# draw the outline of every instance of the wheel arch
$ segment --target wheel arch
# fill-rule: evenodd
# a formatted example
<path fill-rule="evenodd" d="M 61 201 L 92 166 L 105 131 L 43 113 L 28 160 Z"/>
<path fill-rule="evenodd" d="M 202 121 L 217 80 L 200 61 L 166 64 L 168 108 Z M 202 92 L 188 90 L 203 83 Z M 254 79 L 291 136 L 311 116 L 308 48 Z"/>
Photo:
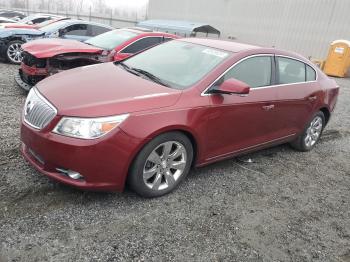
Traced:
<path fill-rule="evenodd" d="M 200 153 L 198 138 L 195 133 L 191 130 L 184 126 L 169 126 L 155 131 L 149 135 L 137 149 L 133 154 L 130 162 L 128 168 L 127 177 L 129 176 L 130 170 L 137 156 L 142 149 L 152 140 L 158 136 L 162 134 L 173 132 L 179 132 L 185 135 L 190 141 L 192 145 L 193 149 L 193 154 L 192 167 L 195 166 L 199 156 L 199 151 Z"/>
<path fill-rule="evenodd" d="M 329 121 L 331 115 L 330 111 L 328 107 L 324 106 L 325 107 L 322 107 L 318 110 L 320 111 L 324 114 L 325 120 L 325 125 L 327 125 Z"/>

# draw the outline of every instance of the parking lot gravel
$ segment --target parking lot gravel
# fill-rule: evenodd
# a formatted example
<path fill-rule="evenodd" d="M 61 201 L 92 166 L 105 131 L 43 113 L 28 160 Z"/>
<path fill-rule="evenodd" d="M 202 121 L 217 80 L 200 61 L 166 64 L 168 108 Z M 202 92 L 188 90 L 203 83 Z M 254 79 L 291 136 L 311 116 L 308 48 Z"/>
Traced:
<path fill-rule="evenodd" d="M 25 162 L 19 152 L 20 141 L 19 134 L 21 108 L 27 95 L 17 87 L 13 79 L 17 66 L 0 63 L 0 261 L 291 261 L 325 261 L 350 262 L 350 79 L 335 79 L 342 86 L 336 110 L 319 143 L 312 152 L 304 153 L 296 152 L 286 144 L 237 158 L 224 161 L 194 170 L 175 192 L 160 198 L 144 199 L 129 191 L 121 193 L 107 193 L 85 192 L 56 183 L 36 171 Z"/>

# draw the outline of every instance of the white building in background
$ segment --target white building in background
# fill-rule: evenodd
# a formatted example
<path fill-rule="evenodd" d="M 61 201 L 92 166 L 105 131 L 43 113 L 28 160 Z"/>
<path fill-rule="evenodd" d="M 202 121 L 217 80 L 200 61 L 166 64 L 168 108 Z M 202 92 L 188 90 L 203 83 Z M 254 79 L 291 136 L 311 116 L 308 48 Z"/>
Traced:
<path fill-rule="evenodd" d="M 315 58 L 325 58 L 331 42 L 336 39 L 346 39 L 350 40 L 350 0 L 149 0 L 148 15 L 148 19 L 173 19 L 188 20 L 208 23 L 221 31 L 221 38 L 233 38 L 237 41 L 256 44 L 269 47 L 273 46 L 298 52 L 306 56 L 311 56 Z"/>

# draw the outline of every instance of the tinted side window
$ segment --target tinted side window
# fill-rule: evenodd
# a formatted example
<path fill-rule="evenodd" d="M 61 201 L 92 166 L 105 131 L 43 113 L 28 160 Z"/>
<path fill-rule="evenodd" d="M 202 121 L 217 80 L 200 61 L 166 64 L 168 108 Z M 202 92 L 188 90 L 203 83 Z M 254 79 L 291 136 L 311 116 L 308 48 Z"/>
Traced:
<path fill-rule="evenodd" d="M 111 30 L 105 27 L 94 25 L 88 25 L 88 36 L 96 36 L 109 31 Z"/>
<path fill-rule="evenodd" d="M 123 49 L 121 53 L 131 53 L 133 54 L 141 51 L 145 49 L 158 44 L 161 43 L 162 39 L 162 37 L 148 37 L 141 39 L 133 43 L 124 49 Z"/>
<path fill-rule="evenodd" d="M 64 29 L 65 33 L 63 34 L 68 35 L 85 36 L 87 35 L 87 25 L 85 24 L 74 24 L 76 25 L 71 25 L 67 27 Z"/>
<path fill-rule="evenodd" d="M 276 57 L 277 61 L 277 70 L 278 80 L 279 84 L 288 84 L 292 83 L 305 82 L 306 77 L 305 72 L 305 64 L 302 62 L 292 59 L 281 57 Z"/>
<path fill-rule="evenodd" d="M 316 73 L 314 69 L 308 65 L 306 65 L 306 81 L 312 81 L 316 80 Z"/>
<path fill-rule="evenodd" d="M 43 22 L 49 19 L 50 18 L 46 18 L 42 17 L 41 18 L 37 18 L 32 20 L 32 23 L 35 24 Z"/>
<path fill-rule="evenodd" d="M 230 78 L 234 78 L 243 82 L 244 82 L 253 88 L 267 86 L 271 85 L 272 64 L 272 60 L 270 56 L 258 56 L 249 58 L 239 63 L 224 75 L 223 79 L 219 79 L 222 81 L 226 80 Z"/>
<path fill-rule="evenodd" d="M 170 41 L 175 39 L 173 39 L 173 38 L 166 37 L 164 38 L 164 42 Z"/>

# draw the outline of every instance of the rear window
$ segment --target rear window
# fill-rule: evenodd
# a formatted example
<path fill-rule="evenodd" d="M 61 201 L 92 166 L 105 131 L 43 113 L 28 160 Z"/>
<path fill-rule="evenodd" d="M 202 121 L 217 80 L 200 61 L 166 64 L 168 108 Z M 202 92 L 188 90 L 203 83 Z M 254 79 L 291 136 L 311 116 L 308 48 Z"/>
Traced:
<path fill-rule="evenodd" d="M 88 25 L 88 35 L 93 37 L 96 36 L 97 36 L 106 32 L 110 31 L 110 29 L 106 27 L 95 25 Z"/>

